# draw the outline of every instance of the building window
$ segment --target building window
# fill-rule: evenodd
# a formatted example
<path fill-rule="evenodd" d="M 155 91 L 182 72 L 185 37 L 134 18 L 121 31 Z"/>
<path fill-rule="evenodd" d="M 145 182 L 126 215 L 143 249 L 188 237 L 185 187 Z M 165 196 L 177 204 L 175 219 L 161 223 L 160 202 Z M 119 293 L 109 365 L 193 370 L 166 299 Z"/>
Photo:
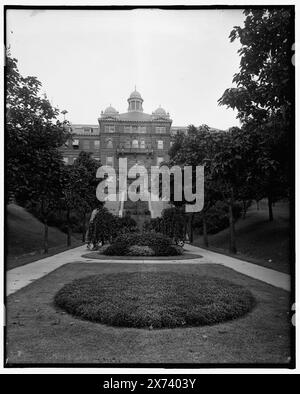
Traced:
<path fill-rule="evenodd" d="M 143 138 L 140 142 L 140 147 L 143 149 L 145 149 L 145 141 Z"/>
<path fill-rule="evenodd" d="M 72 145 L 73 145 L 73 149 L 79 149 L 79 139 L 74 139 Z"/>
<path fill-rule="evenodd" d="M 113 148 L 113 143 L 111 139 L 108 139 L 106 142 L 106 148 L 111 149 Z"/>
<path fill-rule="evenodd" d="M 130 133 L 131 131 L 131 127 L 129 126 L 125 126 L 124 129 L 125 134 L 126 133 Z"/>
<path fill-rule="evenodd" d="M 99 140 L 95 140 L 94 143 L 94 147 L 95 149 L 99 149 L 100 147 L 100 141 Z"/>
<path fill-rule="evenodd" d="M 170 141 L 170 146 L 171 148 L 174 142 L 172 141 Z"/>
<path fill-rule="evenodd" d="M 88 140 L 83 140 L 83 149 L 85 150 L 89 150 L 90 148 L 90 141 Z"/>
<path fill-rule="evenodd" d="M 109 166 L 113 166 L 113 157 L 106 157 L 106 165 Z"/>
<path fill-rule="evenodd" d="M 157 143 L 157 148 L 159 149 L 163 149 L 163 140 L 158 140 Z"/>
<path fill-rule="evenodd" d="M 164 158 L 162 157 L 157 157 L 157 165 L 159 166 L 164 160 Z"/>
<path fill-rule="evenodd" d="M 159 127 L 154 128 L 156 129 L 156 133 L 158 134 L 162 134 L 166 132 L 166 127 L 159 126 Z"/>
<path fill-rule="evenodd" d="M 126 140 L 125 144 L 125 148 L 130 149 L 131 145 L 131 144 L 130 140 Z"/>
<path fill-rule="evenodd" d="M 63 157 L 63 160 L 65 164 L 68 164 L 69 162 L 69 158 L 67 157 Z"/>
<path fill-rule="evenodd" d="M 89 134 L 89 133 L 93 133 L 93 129 L 91 128 L 83 128 L 84 133 Z"/>
<path fill-rule="evenodd" d="M 146 133 L 146 127 L 144 126 L 140 126 L 138 130 L 139 133 Z"/>
<path fill-rule="evenodd" d="M 138 148 L 139 147 L 139 143 L 137 139 L 134 139 L 132 142 L 132 147 L 134 148 Z"/>
<path fill-rule="evenodd" d="M 115 132 L 115 126 L 113 125 L 106 125 L 105 128 L 105 132 L 107 133 L 111 133 Z"/>
<path fill-rule="evenodd" d="M 133 133 L 137 133 L 138 131 L 138 127 L 136 126 L 132 126 L 131 131 Z"/>

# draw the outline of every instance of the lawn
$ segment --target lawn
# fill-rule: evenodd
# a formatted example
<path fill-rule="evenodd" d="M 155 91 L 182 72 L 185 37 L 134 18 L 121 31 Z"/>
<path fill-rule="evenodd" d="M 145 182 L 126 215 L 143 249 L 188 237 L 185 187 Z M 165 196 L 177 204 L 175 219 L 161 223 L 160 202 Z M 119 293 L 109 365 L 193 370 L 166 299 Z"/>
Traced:
<path fill-rule="evenodd" d="M 75 263 L 64 266 L 8 297 L 7 302 L 7 361 L 9 365 L 35 363 L 62 363 L 123 364 L 150 363 L 154 364 L 169 363 L 189 363 L 193 364 L 214 363 L 283 363 L 288 366 L 290 354 L 290 316 L 289 293 L 248 277 L 222 266 L 202 264 L 139 264 Z M 161 271 L 183 274 L 207 275 L 226 280 L 245 287 L 254 295 L 257 304 L 250 313 L 239 319 L 211 326 L 164 329 L 146 329 L 113 327 L 76 318 L 61 310 L 54 307 L 53 299 L 58 290 L 71 281 L 91 275 L 137 272 L 141 273 L 152 272 L 156 273 Z"/>
<path fill-rule="evenodd" d="M 291 265 L 289 253 L 289 234 L 290 230 L 289 213 L 289 205 L 285 202 L 278 202 L 274 207 L 274 222 L 268 221 L 268 210 L 266 201 L 261 201 L 259 211 L 256 207 L 256 204 L 250 207 L 245 219 L 239 219 L 236 224 L 237 253 L 236 257 L 247 260 L 254 263 L 286 273 L 290 273 Z M 229 241 L 229 230 L 226 229 L 216 234 L 209 236 L 209 245 L 212 250 L 228 253 Z M 194 245 L 201 247 L 203 246 L 202 236 L 196 234 Z"/>
<path fill-rule="evenodd" d="M 43 253 L 44 226 L 41 222 L 23 208 L 14 204 L 10 204 L 7 208 L 7 253 L 7 269 L 11 269 L 22 265 L 30 263 L 41 258 L 41 256 L 46 257 L 66 250 L 67 235 L 62 232 L 58 229 L 54 227 L 49 227 L 49 252 L 46 256 Z M 78 246 L 83 243 L 75 237 L 72 237 L 72 242 L 73 246 Z"/>

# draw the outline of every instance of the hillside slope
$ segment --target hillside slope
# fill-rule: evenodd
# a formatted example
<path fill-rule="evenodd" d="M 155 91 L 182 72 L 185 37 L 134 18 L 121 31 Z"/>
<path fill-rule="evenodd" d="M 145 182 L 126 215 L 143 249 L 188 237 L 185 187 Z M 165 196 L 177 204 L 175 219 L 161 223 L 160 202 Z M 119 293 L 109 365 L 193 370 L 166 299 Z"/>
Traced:
<path fill-rule="evenodd" d="M 268 221 L 268 210 L 266 201 L 261 201 L 259 210 L 257 210 L 256 205 L 251 206 L 244 220 L 240 219 L 236 224 L 237 257 L 248 259 L 255 263 L 287 273 L 290 271 L 289 244 L 289 233 L 290 229 L 289 216 L 289 205 L 285 202 L 277 202 L 273 209 L 274 215 L 274 222 Z M 226 229 L 216 234 L 209 236 L 209 246 L 214 249 L 227 252 L 229 243 L 229 230 Z M 197 235 L 194 244 L 198 246 L 202 246 L 202 236 Z"/>
<path fill-rule="evenodd" d="M 20 264 L 16 263 L 18 259 L 28 256 L 28 255 L 41 254 L 43 250 L 44 227 L 42 223 L 23 208 L 14 204 L 10 204 L 7 208 L 7 240 L 8 262 L 9 268 Z M 51 248 L 66 246 L 66 235 L 58 229 L 54 227 L 49 227 L 49 247 L 51 252 Z M 73 241 L 77 242 L 74 238 Z"/>

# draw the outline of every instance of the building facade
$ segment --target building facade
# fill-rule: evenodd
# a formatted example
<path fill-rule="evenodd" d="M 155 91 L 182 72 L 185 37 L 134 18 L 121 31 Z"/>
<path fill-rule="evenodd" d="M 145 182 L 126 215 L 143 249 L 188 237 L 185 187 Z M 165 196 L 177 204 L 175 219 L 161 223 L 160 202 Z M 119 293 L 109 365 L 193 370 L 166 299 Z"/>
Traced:
<path fill-rule="evenodd" d="M 101 165 L 109 165 L 113 167 L 118 171 L 118 158 L 127 158 L 128 169 L 135 165 L 142 165 L 150 170 L 151 166 L 159 165 L 162 162 L 168 160 L 168 152 L 171 146 L 173 137 L 177 132 L 181 131 L 186 132 L 186 128 L 181 128 L 177 127 L 172 129 L 172 121 L 169 114 L 161 106 L 150 114 L 143 111 L 143 100 L 139 92 L 134 90 L 130 95 L 127 101 L 128 105 L 127 113 L 119 113 L 116 109 L 110 106 L 103 111 L 98 119 L 98 125 L 71 125 L 71 131 L 73 134 L 73 139 L 68 141 L 62 149 L 64 160 L 66 164 L 72 164 L 81 151 L 91 152 L 93 158 L 101 161 Z M 130 201 L 120 201 L 116 204 L 106 203 L 108 208 L 114 213 L 121 216 L 130 215 L 141 224 L 148 217 L 158 217 L 166 204 L 151 204 L 150 199 L 149 202 L 141 201 L 134 203 Z"/>
<path fill-rule="evenodd" d="M 102 165 L 107 164 L 115 166 L 119 157 L 127 157 L 130 163 L 141 161 L 145 166 L 150 165 L 154 165 L 168 158 L 168 151 L 171 145 L 174 135 L 179 132 L 187 132 L 187 127 L 172 127 L 172 121 L 169 115 L 164 109 L 160 107 L 150 114 L 143 112 L 143 100 L 139 92 L 135 90 L 128 99 L 128 110 L 124 113 L 120 113 L 111 106 L 102 111 L 97 124 L 72 124 L 70 130 L 73 134 L 73 139 L 68 141 L 62 149 L 64 158 L 66 164 L 72 164 L 79 154 L 80 151 L 90 152 L 96 160 L 101 160 Z"/>

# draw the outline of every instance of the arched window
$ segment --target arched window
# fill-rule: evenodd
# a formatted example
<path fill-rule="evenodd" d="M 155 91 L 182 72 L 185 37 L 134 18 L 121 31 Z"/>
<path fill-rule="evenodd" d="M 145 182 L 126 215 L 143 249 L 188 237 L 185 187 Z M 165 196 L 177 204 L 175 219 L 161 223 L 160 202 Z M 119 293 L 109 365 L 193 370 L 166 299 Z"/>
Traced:
<path fill-rule="evenodd" d="M 106 147 L 110 149 L 113 148 L 113 143 L 111 139 L 107 139 L 106 142 Z"/>
<path fill-rule="evenodd" d="M 134 148 L 138 148 L 139 146 L 139 141 L 136 139 L 135 138 L 132 142 L 132 147 Z"/>
<path fill-rule="evenodd" d="M 163 140 L 158 140 L 157 143 L 157 148 L 159 149 L 163 149 Z"/>
<path fill-rule="evenodd" d="M 125 141 L 125 148 L 130 148 L 131 144 L 129 139 Z"/>
<path fill-rule="evenodd" d="M 140 147 L 143 149 L 145 149 L 145 140 L 143 139 L 141 139 L 140 143 Z"/>

